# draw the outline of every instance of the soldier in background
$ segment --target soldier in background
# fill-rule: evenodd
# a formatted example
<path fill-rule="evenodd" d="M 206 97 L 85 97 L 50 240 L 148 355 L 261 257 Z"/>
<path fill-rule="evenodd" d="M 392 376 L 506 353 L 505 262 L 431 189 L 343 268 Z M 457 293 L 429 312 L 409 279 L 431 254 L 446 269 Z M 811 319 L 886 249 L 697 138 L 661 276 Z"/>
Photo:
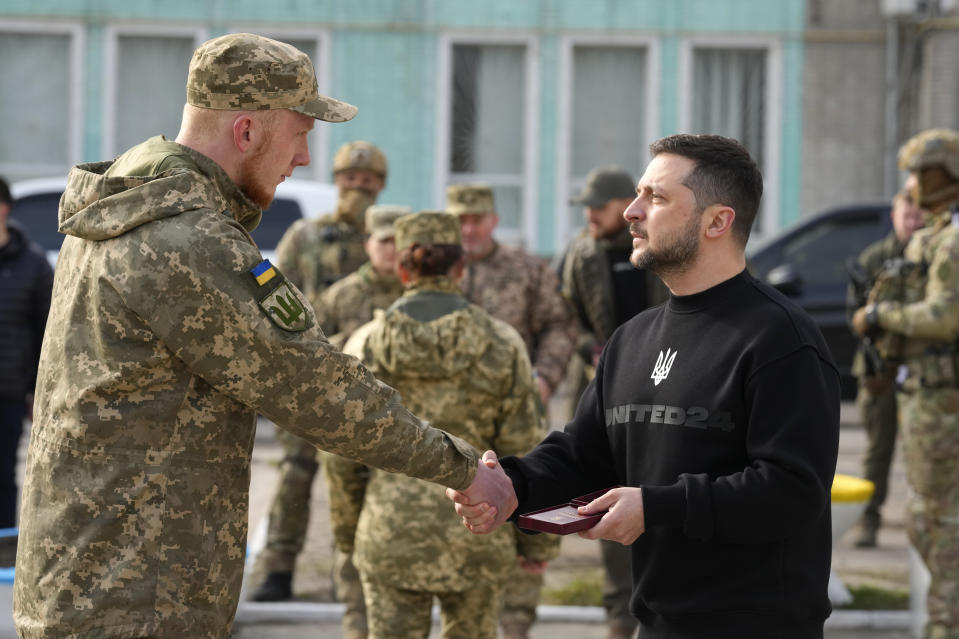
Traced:
<path fill-rule="evenodd" d="M 559 282 L 548 263 L 517 248 L 501 246 L 492 237 L 499 220 L 495 208 L 492 189 L 484 185 L 450 185 L 447 190 L 446 211 L 459 217 L 466 263 L 465 273 L 460 284 L 466 298 L 517 330 L 523 339 L 534 369 L 538 393 L 544 407 L 548 406 L 550 397 L 564 376 L 576 340 L 576 327 L 568 306 L 559 292 Z M 543 576 L 518 568 L 507 584 L 501 621 L 506 639 L 524 639 L 535 619 L 535 609 L 539 599 Z M 516 531 L 521 538 L 526 534 Z"/>
<path fill-rule="evenodd" d="M 310 163 L 307 135 L 317 119 L 338 123 L 352 118 L 357 108 L 319 94 L 311 61 L 295 46 L 240 32 L 207 41 L 194 52 L 189 69 L 181 128 L 175 141 L 157 135 L 113 159 L 72 168 L 59 207 L 59 230 L 66 235 L 60 252 L 36 386 L 36 411 L 25 473 L 13 599 L 14 619 L 21 639 L 65 639 L 69 637 L 181 639 L 185 637 L 228 638 L 237 606 L 245 559 L 251 455 L 258 412 L 316 445 L 376 466 L 456 487 L 469 485 L 477 504 L 489 496 L 507 511 L 509 494 L 495 487 L 491 471 L 470 445 L 419 420 L 400 404 L 400 396 L 326 341 L 305 298 L 258 250 L 250 234 L 273 199 L 277 185 L 297 167 Z"/>
<path fill-rule="evenodd" d="M 399 257 L 398 272 L 407 289 L 401 298 L 352 335 L 344 351 L 365 361 L 380 377 L 395 385 L 409 406 L 438 425 L 447 427 L 475 446 L 496 451 L 529 451 L 547 433 L 524 342 L 514 329 L 466 300 L 456 283 L 463 270 L 459 223 L 447 213 L 424 212 L 400 218 L 396 224 L 396 246 Z M 512 531 L 504 530 L 482 538 L 473 537 L 449 506 L 442 488 L 425 482 L 373 469 L 367 478 L 349 473 L 339 482 L 344 494 L 363 495 L 362 509 L 355 511 L 353 521 L 336 521 L 335 530 L 355 525 L 355 559 L 366 596 L 371 639 L 426 639 L 430 631 L 432 598 L 440 599 L 443 639 L 495 639 L 501 589 L 518 559 L 529 569 L 538 570 L 559 551 L 554 536 L 524 534 L 518 547 Z"/>
<path fill-rule="evenodd" d="M 916 176 L 913 199 L 931 214 L 927 225 L 914 233 L 903 253 L 910 266 L 889 277 L 880 276 L 872 291 L 870 303 L 858 309 L 852 317 L 853 328 L 860 336 L 880 329 L 879 348 L 885 358 L 900 358 L 903 364 L 898 375 L 901 442 L 911 493 L 906 515 L 909 537 L 930 572 L 931 581 L 927 598 L 928 620 L 924 636 L 931 639 L 953 639 L 959 636 L 959 478 L 959 342 L 959 132 L 947 129 L 930 129 L 913 136 L 899 151 L 899 166 Z"/>
<path fill-rule="evenodd" d="M 854 356 L 852 371 L 858 380 L 857 405 L 868 440 L 863 466 L 864 477 L 874 483 L 875 489 L 860 521 L 860 535 L 854 544 L 858 547 L 876 547 L 878 530 L 881 524 L 881 507 L 887 495 L 889 474 L 895 447 L 898 420 L 895 387 L 896 363 L 881 358 L 873 345 L 864 339 Z M 886 237 L 866 247 L 855 261 L 847 297 L 850 314 L 863 303 L 863 293 L 867 294 L 886 263 L 903 256 L 904 249 L 913 232 L 922 227 L 924 222 L 924 212 L 917 206 L 908 190 L 902 190 L 893 198 L 891 216 L 893 229 Z"/>
<path fill-rule="evenodd" d="M 617 167 L 607 166 L 595 169 L 588 176 L 584 189 L 570 200 L 571 204 L 583 206 L 587 225 L 570 244 L 561 263 L 562 293 L 571 305 L 580 327 L 576 354 L 566 376 L 570 386 L 571 416 L 586 384 L 592 379 L 602 348 L 617 327 L 641 311 L 668 299 L 668 289 L 653 272 L 635 268 L 629 261 L 632 250 L 632 239 L 623 214 L 636 195 L 636 183 L 630 175 Z M 609 540 L 599 540 L 605 571 L 603 599 L 610 639 L 629 639 L 639 623 L 629 612 L 629 599 L 632 593 L 630 548 Z"/>
<path fill-rule="evenodd" d="M 316 219 L 300 218 L 286 231 L 277 246 L 277 267 L 302 291 L 314 306 L 324 290 L 338 280 L 357 270 L 368 258 L 365 248 L 364 214 L 385 186 L 387 163 L 383 152 L 371 143 L 360 140 L 344 144 L 335 153 L 333 161 L 333 182 L 340 189 L 336 211 Z M 268 575 L 250 596 L 253 601 L 282 601 L 292 598 L 292 584 L 296 558 L 302 548 L 307 527 L 312 484 L 318 468 L 316 447 L 278 428 L 275 434 L 283 449 L 277 488 L 270 511 L 266 546 L 259 558 Z"/>
<path fill-rule="evenodd" d="M 407 207 L 391 205 L 373 205 L 367 209 L 365 219 L 369 236 L 364 244 L 370 260 L 353 273 L 335 283 L 323 292 L 315 304 L 320 325 L 334 346 L 341 348 L 356 329 L 373 319 L 374 310 L 387 308 L 402 294 L 403 288 L 396 271 L 396 257 L 394 237 L 394 221 L 412 211 Z M 354 525 L 345 530 L 336 523 L 346 519 L 356 522 L 352 514 L 362 503 L 364 482 L 339 482 L 340 478 L 358 476 L 361 480 L 369 474 L 366 466 L 339 456 L 319 452 L 326 482 L 335 549 L 333 573 L 337 600 L 344 604 L 342 623 L 345 639 L 365 639 L 367 635 L 367 621 L 362 585 L 352 559 Z M 309 505 L 301 516 L 306 523 L 309 519 Z"/>

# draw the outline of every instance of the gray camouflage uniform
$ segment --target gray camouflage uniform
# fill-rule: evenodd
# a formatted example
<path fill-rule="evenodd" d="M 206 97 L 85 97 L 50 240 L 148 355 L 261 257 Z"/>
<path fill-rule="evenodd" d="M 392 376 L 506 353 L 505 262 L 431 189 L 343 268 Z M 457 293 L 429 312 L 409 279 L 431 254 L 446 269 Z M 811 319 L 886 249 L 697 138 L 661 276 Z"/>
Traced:
<path fill-rule="evenodd" d="M 14 616 L 21 639 L 129 637 L 226 639 L 237 604 L 245 554 L 250 458 L 257 412 L 317 446 L 380 467 L 460 488 L 470 485 L 478 454 L 465 443 L 418 420 L 401 405 L 397 393 L 374 378 L 356 359 L 338 353 L 324 338 L 304 297 L 275 269 L 266 266 L 249 233 L 261 214 L 214 161 L 186 147 L 155 137 L 112 162 L 81 165 L 71 171 L 59 214 L 61 232 L 67 235 L 60 254 L 37 388 L 37 408 L 25 476 L 14 598 Z"/>

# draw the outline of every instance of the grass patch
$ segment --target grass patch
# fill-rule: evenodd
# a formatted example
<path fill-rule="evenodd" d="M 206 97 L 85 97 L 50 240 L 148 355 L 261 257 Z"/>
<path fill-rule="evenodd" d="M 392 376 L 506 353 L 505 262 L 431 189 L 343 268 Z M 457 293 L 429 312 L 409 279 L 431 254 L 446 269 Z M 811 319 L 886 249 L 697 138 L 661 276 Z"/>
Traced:
<path fill-rule="evenodd" d="M 909 590 L 890 589 L 867 585 L 858 585 L 856 586 L 847 586 L 854 600 L 849 604 L 844 606 L 837 606 L 837 608 L 855 610 L 909 610 Z"/>
<path fill-rule="evenodd" d="M 542 602 L 551 605 L 602 606 L 603 574 L 590 574 L 575 578 L 563 586 L 552 588 L 544 588 L 542 592 Z"/>

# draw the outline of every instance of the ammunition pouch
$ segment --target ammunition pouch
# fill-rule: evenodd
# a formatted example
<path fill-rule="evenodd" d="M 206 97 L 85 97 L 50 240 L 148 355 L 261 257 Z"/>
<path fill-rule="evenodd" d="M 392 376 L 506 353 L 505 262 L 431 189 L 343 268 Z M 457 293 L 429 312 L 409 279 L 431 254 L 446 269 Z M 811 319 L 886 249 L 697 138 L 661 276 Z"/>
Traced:
<path fill-rule="evenodd" d="M 905 365 L 908 371 L 902 386 L 903 392 L 914 392 L 921 389 L 959 388 L 959 354 L 955 343 L 947 346 L 929 348 L 925 353 L 917 357 L 908 359 Z"/>

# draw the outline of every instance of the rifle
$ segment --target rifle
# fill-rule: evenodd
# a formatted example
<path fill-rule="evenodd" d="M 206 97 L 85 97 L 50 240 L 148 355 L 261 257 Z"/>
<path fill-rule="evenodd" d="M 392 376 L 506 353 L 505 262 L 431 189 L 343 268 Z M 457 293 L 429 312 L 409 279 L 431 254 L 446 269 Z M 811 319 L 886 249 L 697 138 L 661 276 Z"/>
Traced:
<path fill-rule="evenodd" d="M 853 293 L 854 304 L 847 308 L 847 319 L 850 319 L 855 310 L 864 306 L 868 303 L 873 282 L 862 265 L 856 258 L 849 258 L 846 263 L 846 267 Z M 878 331 L 871 331 L 866 335 L 860 337 L 860 343 L 865 358 L 866 376 L 875 376 L 884 370 L 884 360 L 877 347 L 875 341 Z"/>

